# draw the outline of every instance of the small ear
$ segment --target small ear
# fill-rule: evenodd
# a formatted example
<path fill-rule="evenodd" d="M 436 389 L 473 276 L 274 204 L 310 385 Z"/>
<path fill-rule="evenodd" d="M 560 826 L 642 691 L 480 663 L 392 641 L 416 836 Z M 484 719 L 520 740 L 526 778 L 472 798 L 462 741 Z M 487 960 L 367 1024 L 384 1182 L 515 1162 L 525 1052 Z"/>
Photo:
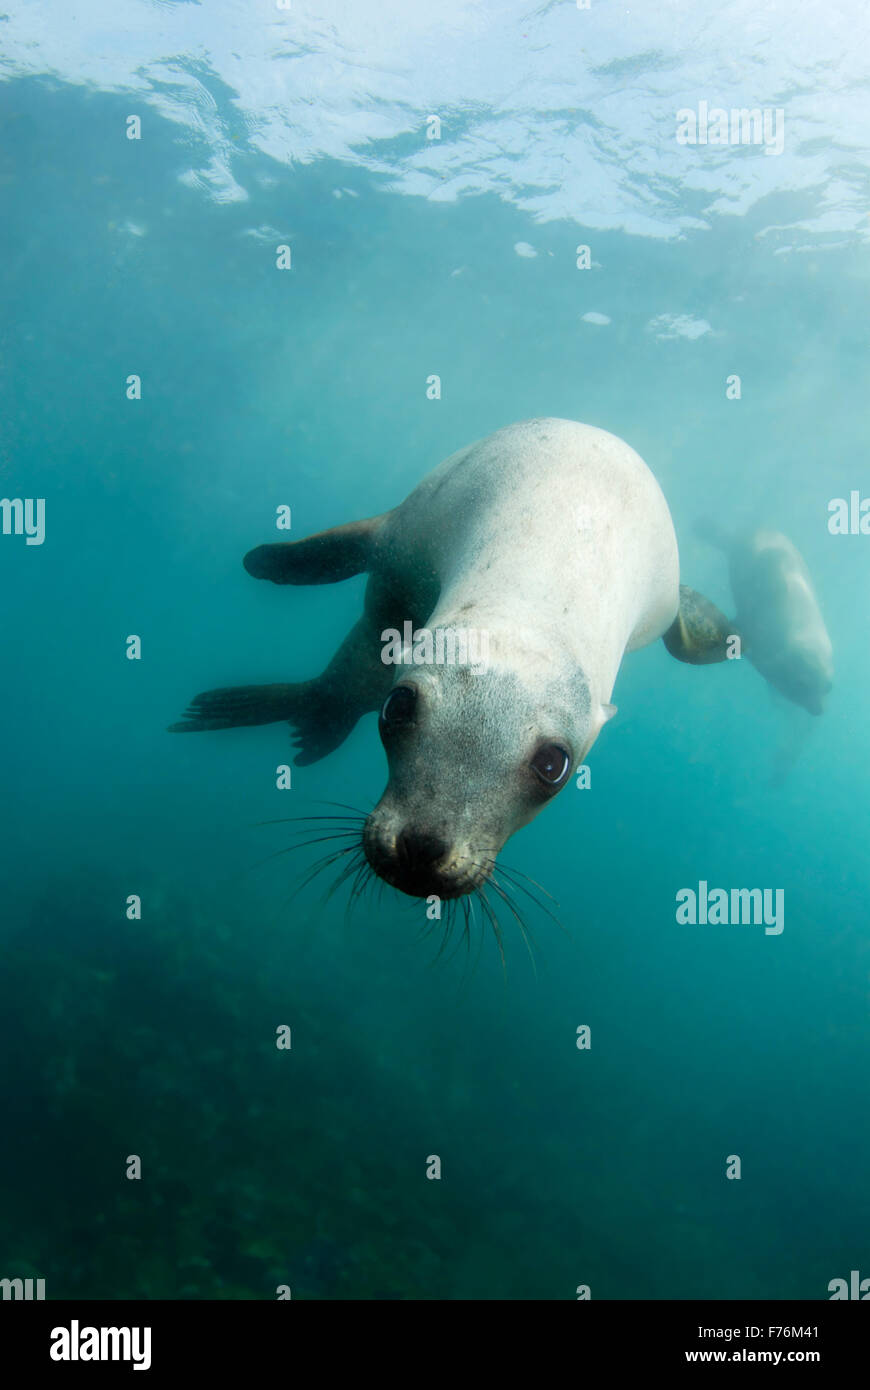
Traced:
<path fill-rule="evenodd" d="M 606 723 L 617 714 L 617 708 L 613 703 L 601 704 L 602 723 Z"/>

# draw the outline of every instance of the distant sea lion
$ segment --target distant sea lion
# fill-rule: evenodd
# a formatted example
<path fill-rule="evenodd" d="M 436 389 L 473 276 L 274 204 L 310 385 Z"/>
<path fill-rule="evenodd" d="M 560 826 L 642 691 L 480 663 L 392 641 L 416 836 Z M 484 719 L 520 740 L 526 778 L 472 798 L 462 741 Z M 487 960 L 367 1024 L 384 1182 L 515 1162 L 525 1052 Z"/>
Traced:
<path fill-rule="evenodd" d="M 823 713 L 825 696 L 831 691 L 833 677 L 832 646 L 806 564 L 793 543 L 780 532 L 761 528 L 743 536 L 731 536 L 715 523 L 707 521 L 698 525 L 698 534 L 725 551 L 728 558 L 730 582 L 736 608 L 735 629 L 741 638 L 742 652 L 768 682 L 791 701 L 817 716 Z"/>
<path fill-rule="evenodd" d="M 248 573 L 281 584 L 332 583 L 368 570 L 364 613 L 321 676 L 308 682 L 217 690 L 198 696 L 174 731 L 201 731 L 287 720 L 295 727 L 299 765 L 311 764 L 340 745 L 363 713 L 376 710 L 389 767 L 387 790 L 366 820 L 362 844 L 368 863 L 380 877 L 410 895 L 453 898 L 477 891 L 490 878 L 500 848 L 567 784 L 613 712 L 611 693 L 623 655 L 663 637 L 671 654 L 691 664 L 724 660 L 729 623 L 712 603 L 679 583 L 678 549 L 668 506 L 651 471 L 628 444 L 600 429 L 562 419 L 536 419 L 509 426 L 447 458 L 395 510 L 293 542 L 262 545 L 244 557 Z M 405 623 L 430 631 L 486 634 L 485 668 L 459 663 L 384 664 L 390 630 L 401 631 Z"/>

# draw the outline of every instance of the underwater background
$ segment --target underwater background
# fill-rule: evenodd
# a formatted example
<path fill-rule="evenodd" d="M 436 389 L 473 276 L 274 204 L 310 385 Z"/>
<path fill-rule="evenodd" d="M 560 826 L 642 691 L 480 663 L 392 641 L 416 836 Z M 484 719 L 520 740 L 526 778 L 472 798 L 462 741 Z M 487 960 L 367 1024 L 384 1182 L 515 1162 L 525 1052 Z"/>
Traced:
<path fill-rule="evenodd" d="M 75 12 L 36 0 L 0 14 L 0 494 L 45 500 L 45 544 L 0 535 L 3 606 L 0 1277 L 45 1277 L 47 1298 L 273 1298 L 279 1284 L 308 1299 L 574 1299 L 581 1284 L 597 1299 L 826 1298 L 829 1280 L 869 1269 L 868 1121 L 870 536 L 829 534 L 829 500 L 867 490 L 868 327 L 870 316 L 868 17 L 859 4 L 619 4 L 401 3 L 79 3 Z M 503 853 L 557 899 L 560 926 L 525 900 L 533 962 L 515 922 L 503 919 L 505 969 L 492 934 L 451 955 L 419 904 L 385 888 L 346 911 L 346 887 L 324 904 L 328 875 L 291 895 L 323 846 L 267 858 L 294 843 L 294 825 L 258 823 L 376 802 L 386 777 L 374 716 L 364 718 L 339 752 L 275 784 L 293 749 L 282 724 L 179 739 L 165 732 L 196 692 L 221 685 L 302 679 L 320 672 L 359 611 L 365 580 L 301 590 L 254 582 L 241 556 L 276 533 L 276 507 L 292 507 L 292 538 L 394 507 L 442 457 L 516 419 L 548 415 L 584 420 L 625 438 L 657 474 L 675 519 L 683 579 L 731 611 L 725 559 L 694 536 L 698 519 L 785 530 L 807 560 L 834 644 L 835 688 L 820 719 L 774 698 L 749 662 L 687 668 L 656 644 L 626 658 L 613 695 L 619 710 L 590 753 L 591 788 L 568 787 Z M 679 146 L 674 113 L 699 103 L 783 108 L 784 150 Z M 675 893 L 699 883 L 784 889 L 785 929 L 677 924 Z M 726 1180 L 727 1156 L 741 1156 L 741 1180 Z"/>

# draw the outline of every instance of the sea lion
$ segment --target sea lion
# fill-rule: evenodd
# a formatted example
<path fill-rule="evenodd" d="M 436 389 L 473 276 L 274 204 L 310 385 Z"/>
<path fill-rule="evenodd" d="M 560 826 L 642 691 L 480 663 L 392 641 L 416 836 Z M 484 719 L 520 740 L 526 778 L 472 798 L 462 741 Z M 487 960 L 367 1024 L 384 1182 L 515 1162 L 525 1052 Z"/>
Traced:
<path fill-rule="evenodd" d="M 730 583 L 736 608 L 734 628 L 741 639 L 741 651 L 771 686 L 794 703 L 815 715 L 823 714 L 825 697 L 831 691 L 833 678 L 832 646 L 805 561 L 791 541 L 781 532 L 761 528 L 745 535 L 730 535 L 714 522 L 699 523 L 698 534 L 727 553 Z"/>
<path fill-rule="evenodd" d="M 363 614 L 321 676 L 312 681 L 212 691 L 196 697 L 175 732 L 201 731 L 287 720 L 295 727 L 299 765 L 311 764 L 340 745 L 363 713 L 376 710 L 390 773 L 386 790 L 364 825 L 363 850 L 374 873 L 411 896 L 453 898 L 477 891 L 489 878 L 502 845 L 565 786 L 614 711 L 610 698 L 623 655 L 664 636 L 669 651 L 683 662 L 704 663 L 725 659 L 730 626 L 714 604 L 679 583 L 678 548 L 667 503 L 650 469 L 629 445 L 602 429 L 560 419 L 534 419 L 509 426 L 454 454 L 433 470 L 397 509 L 294 542 L 262 545 L 244 557 L 249 574 L 280 584 L 327 584 L 369 571 Z M 387 664 L 405 622 L 418 631 L 487 634 L 484 669 L 461 662 Z"/>

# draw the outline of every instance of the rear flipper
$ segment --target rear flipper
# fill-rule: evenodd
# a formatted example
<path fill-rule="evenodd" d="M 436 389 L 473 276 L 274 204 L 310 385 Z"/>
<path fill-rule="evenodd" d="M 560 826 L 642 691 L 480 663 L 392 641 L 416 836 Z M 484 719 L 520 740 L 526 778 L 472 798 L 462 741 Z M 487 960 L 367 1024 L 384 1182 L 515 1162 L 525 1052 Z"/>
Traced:
<path fill-rule="evenodd" d="M 680 607 L 676 618 L 663 637 L 666 648 L 677 659 L 690 664 L 710 664 L 724 661 L 733 649 L 732 645 L 737 633 L 735 625 L 708 599 L 687 586 L 680 584 Z"/>
<path fill-rule="evenodd" d="M 299 766 L 319 760 L 343 742 L 358 718 L 359 710 L 349 707 L 345 702 L 325 696 L 321 681 L 312 680 L 293 684 L 279 684 L 222 688 L 203 693 L 194 698 L 181 721 L 169 726 L 169 732 L 204 732 L 288 721 L 293 728 L 294 744 L 300 751 L 294 762 Z"/>
<path fill-rule="evenodd" d="M 216 689 L 195 697 L 182 720 L 170 726 L 170 732 L 199 732 L 288 721 L 298 750 L 294 765 L 303 766 L 316 762 L 338 747 L 353 729 L 361 715 L 379 708 L 395 679 L 395 667 L 381 660 L 380 622 L 366 616 L 356 623 L 323 673 L 317 679 L 291 684 L 277 684 Z"/>
<path fill-rule="evenodd" d="M 301 703 L 297 695 L 307 683 L 217 688 L 194 697 L 182 720 L 168 727 L 170 732 L 199 732 L 266 724 L 291 719 L 293 710 Z"/>

